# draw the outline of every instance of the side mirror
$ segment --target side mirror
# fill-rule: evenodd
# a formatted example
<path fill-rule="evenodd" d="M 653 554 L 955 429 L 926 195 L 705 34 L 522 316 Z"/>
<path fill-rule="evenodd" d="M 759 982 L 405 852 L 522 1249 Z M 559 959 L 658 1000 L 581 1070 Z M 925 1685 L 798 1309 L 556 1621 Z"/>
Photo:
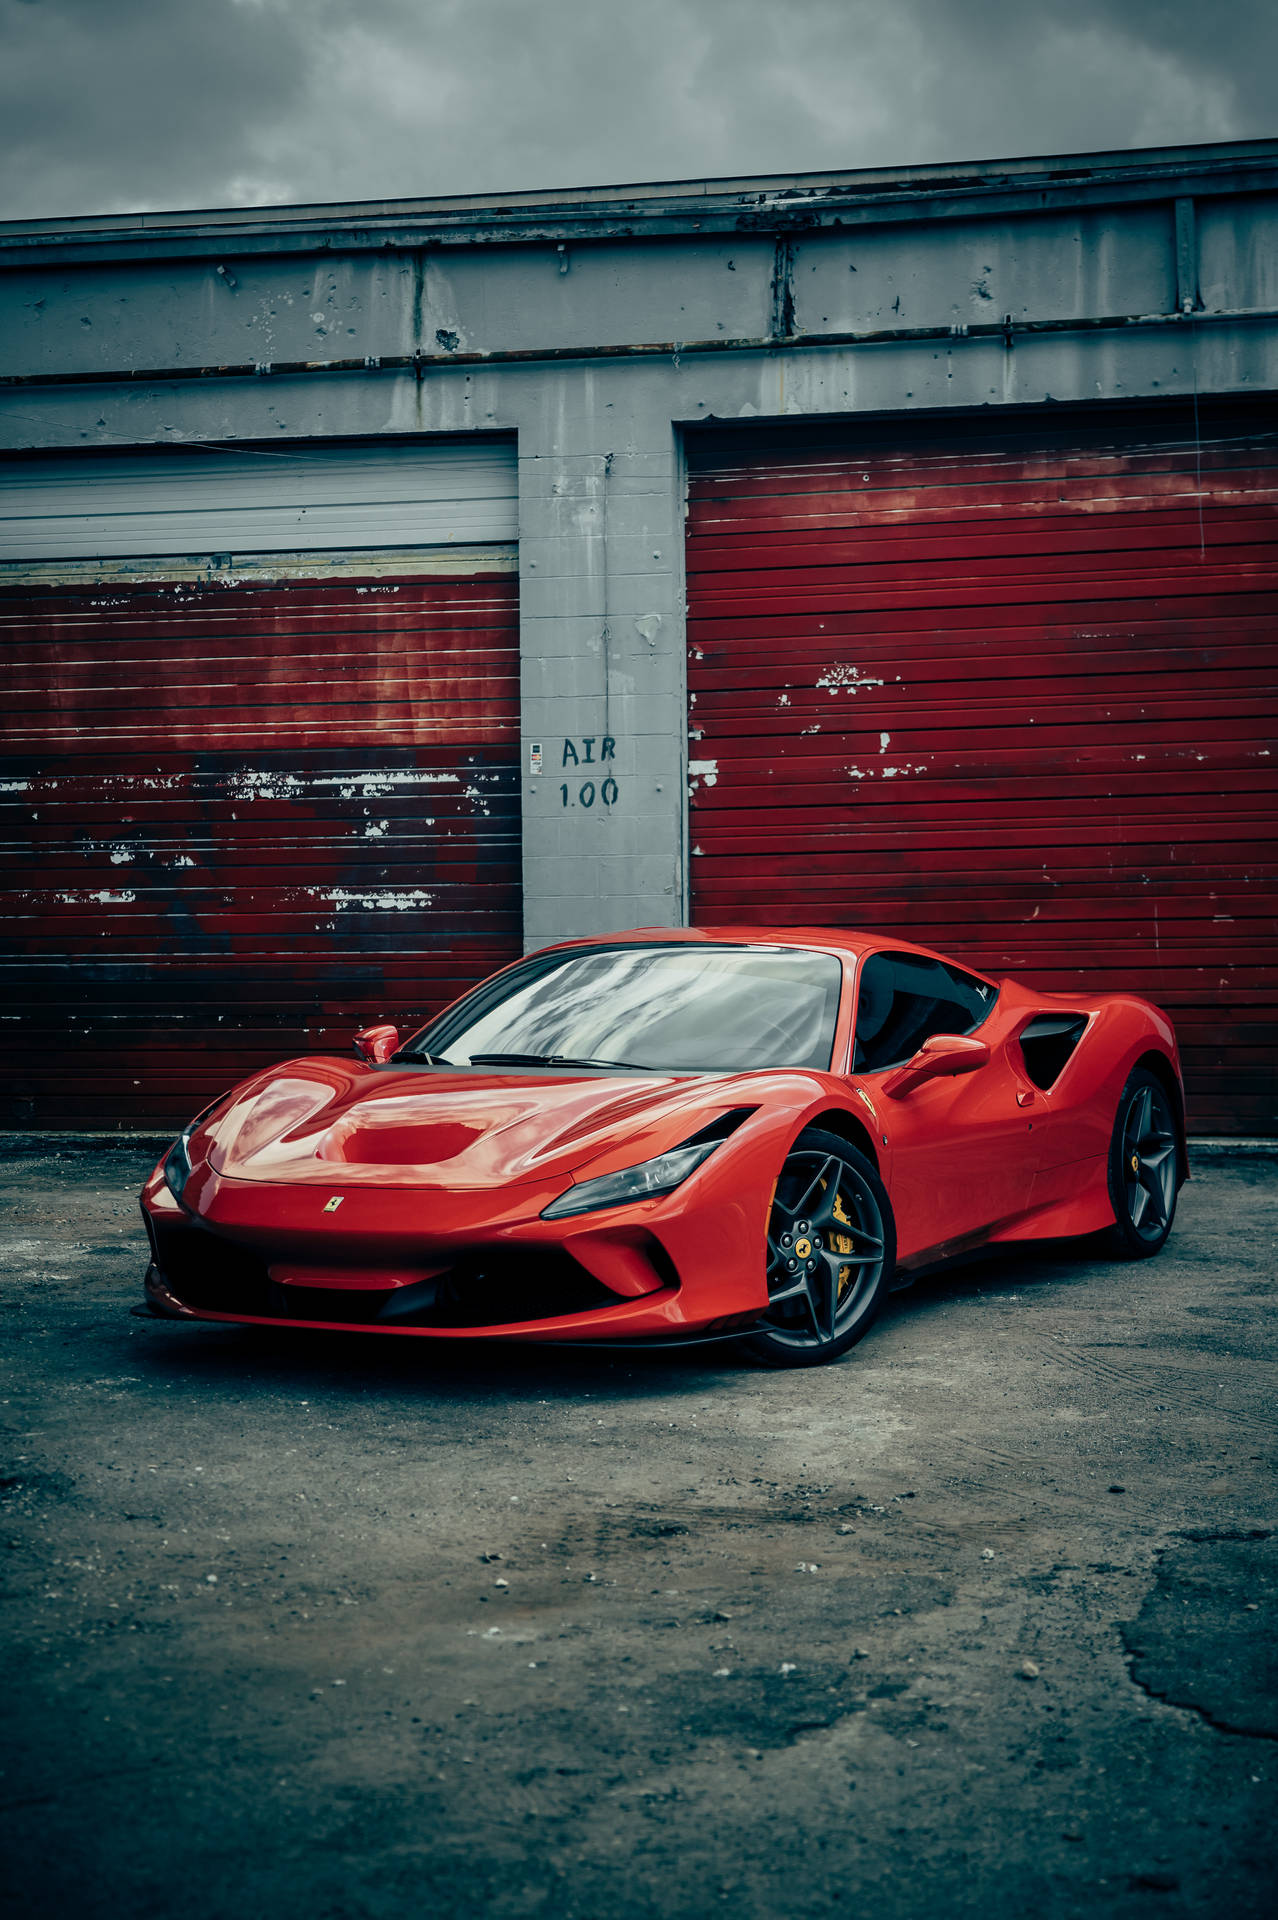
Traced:
<path fill-rule="evenodd" d="M 360 1059 L 370 1064 L 386 1064 L 398 1049 L 400 1040 L 398 1028 L 391 1024 L 380 1024 L 362 1030 L 354 1036 L 354 1049 Z"/>
<path fill-rule="evenodd" d="M 934 1078 L 967 1074 L 985 1066 L 990 1061 L 990 1049 L 985 1041 L 969 1036 L 939 1033 L 928 1038 L 912 1058 L 886 1077 L 882 1084 L 882 1091 L 890 1097 L 901 1098 L 918 1086 Z"/>

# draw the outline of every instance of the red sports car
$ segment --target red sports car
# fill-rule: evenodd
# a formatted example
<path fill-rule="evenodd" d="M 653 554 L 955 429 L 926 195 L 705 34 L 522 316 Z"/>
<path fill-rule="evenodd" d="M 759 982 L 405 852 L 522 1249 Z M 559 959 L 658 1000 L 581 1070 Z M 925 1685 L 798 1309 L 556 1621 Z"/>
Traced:
<path fill-rule="evenodd" d="M 394 1027 L 373 1027 L 355 1037 L 355 1058 L 305 1057 L 264 1071 L 227 1093 L 189 1125 L 153 1173 L 141 1197 L 152 1249 L 145 1290 L 158 1313 L 189 1318 L 345 1329 L 431 1338 L 668 1341 L 733 1336 L 772 1364 L 805 1365 L 839 1356 L 869 1328 L 895 1275 L 983 1245 L 1108 1231 L 1116 1249 L 1139 1258 L 1163 1247 L 1186 1170 L 1182 1085 L 1173 1026 L 1159 1009 L 1134 996 L 1049 994 L 981 975 L 904 941 L 837 931 L 729 929 L 681 932 L 643 930 L 548 948 L 495 974 L 402 1044 Z"/>

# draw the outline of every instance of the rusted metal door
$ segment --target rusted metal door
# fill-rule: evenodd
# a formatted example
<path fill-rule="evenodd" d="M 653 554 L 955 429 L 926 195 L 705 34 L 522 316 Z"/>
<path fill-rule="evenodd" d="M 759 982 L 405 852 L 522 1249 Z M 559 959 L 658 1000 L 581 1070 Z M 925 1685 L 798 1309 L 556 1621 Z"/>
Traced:
<path fill-rule="evenodd" d="M 388 1018 L 409 1027 L 520 949 L 517 584 L 511 556 L 497 571 L 389 578 L 383 560 L 346 575 L 227 584 L 216 579 L 118 579 L 83 588 L 0 585 L 0 645 L 7 699 L 0 717 L 5 1071 L 0 1087 L 0 1125 L 86 1129 L 175 1124 L 252 1068 L 305 1050 L 347 1051 L 356 1025 Z"/>
<path fill-rule="evenodd" d="M 893 930 L 992 972 L 1018 973 L 1052 990 L 1138 989 L 1175 1014 L 1184 1051 L 1195 1132 L 1278 1134 L 1278 947 L 1274 710 L 1278 660 L 1278 418 L 1259 404 L 1201 415 L 1112 413 L 800 433 L 704 434 L 691 445 L 688 551 L 692 902 L 696 923 L 821 923 Z"/>

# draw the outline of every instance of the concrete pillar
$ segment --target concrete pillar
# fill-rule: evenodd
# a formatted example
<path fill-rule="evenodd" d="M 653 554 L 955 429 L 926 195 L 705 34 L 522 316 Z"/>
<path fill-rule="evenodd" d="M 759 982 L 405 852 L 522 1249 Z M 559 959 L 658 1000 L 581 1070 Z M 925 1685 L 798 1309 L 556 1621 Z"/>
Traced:
<path fill-rule="evenodd" d="M 646 369 L 613 370 L 602 382 L 577 366 L 544 376 L 536 408 L 521 414 L 519 437 L 524 927 L 529 950 L 564 937 L 643 925 L 679 926 L 684 920 L 686 709 L 682 472 L 669 406 L 648 404 L 658 383 Z"/>

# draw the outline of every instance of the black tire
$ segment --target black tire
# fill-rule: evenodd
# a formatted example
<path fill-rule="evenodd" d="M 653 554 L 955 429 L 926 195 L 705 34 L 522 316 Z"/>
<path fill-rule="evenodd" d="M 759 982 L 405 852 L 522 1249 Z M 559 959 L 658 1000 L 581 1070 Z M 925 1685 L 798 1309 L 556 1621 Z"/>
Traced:
<path fill-rule="evenodd" d="M 1179 1182 L 1179 1145 L 1173 1102 L 1161 1080 L 1147 1069 L 1137 1068 L 1130 1076 L 1119 1099 L 1109 1153 L 1108 1170 L 1109 1197 L 1116 1221 L 1107 1238 L 1111 1251 L 1126 1259 L 1146 1258 L 1158 1253 L 1166 1242 L 1174 1220 Z"/>
<path fill-rule="evenodd" d="M 802 1133 L 788 1154 L 776 1183 L 768 1225 L 767 1267 L 770 1304 L 766 1320 L 740 1343 L 754 1360 L 776 1367 L 812 1366 L 834 1360 L 858 1342 L 873 1324 L 888 1290 L 895 1265 L 896 1237 L 890 1201 L 872 1163 L 848 1142 L 815 1127 Z"/>

